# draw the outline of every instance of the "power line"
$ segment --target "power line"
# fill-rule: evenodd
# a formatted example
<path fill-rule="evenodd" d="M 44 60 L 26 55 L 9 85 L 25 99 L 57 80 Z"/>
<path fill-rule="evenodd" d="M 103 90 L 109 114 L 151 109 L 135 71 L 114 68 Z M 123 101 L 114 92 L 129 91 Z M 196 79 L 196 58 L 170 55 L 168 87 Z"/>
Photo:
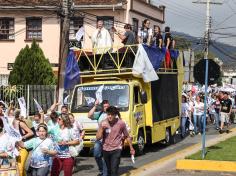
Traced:
<path fill-rule="evenodd" d="M 180 4 L 174 2 L 174 1 L 170 3 L 169 3 L 165 1 L 159 0 L 162 4 L 167 5 L 167 8 L 170 8 L 171 6 L 172 9 L 181 11 L 181 13 L 183 13 L 187 14 L 187 15 L 192 17 L 196 19 L 196 18 L 198 19 L 199 17 L 203 19 L 205 17 L 201 15 L 200 15 L 198 11 L 195 15 L 194 11 L 190 10 L 188 10 L 188 8 L 183 6 Z"/>

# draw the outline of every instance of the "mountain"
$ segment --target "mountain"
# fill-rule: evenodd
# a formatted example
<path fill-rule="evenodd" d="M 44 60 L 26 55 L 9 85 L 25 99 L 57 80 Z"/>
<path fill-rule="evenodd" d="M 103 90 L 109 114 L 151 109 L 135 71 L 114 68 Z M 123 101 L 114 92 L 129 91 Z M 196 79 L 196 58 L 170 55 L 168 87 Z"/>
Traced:
<path fill-rule="evenodd" d="M 223 67 L 227 67 L 229 68 L 236 67 L 236 47 L 224 43 L 212 41 L 210 41 L 210 45 L 209 50 L 211 52 L 223 62 Z M 184 33 L 178 32 L 172 32 L 173 34 L 173 36 L 177 36 L 185 38 L 186 40 L 191 42 L 193 50 L 196 51 L 200 51 L 200 52 L 204 50 L 204 39 L 202 38 L 198 38 Z"/>

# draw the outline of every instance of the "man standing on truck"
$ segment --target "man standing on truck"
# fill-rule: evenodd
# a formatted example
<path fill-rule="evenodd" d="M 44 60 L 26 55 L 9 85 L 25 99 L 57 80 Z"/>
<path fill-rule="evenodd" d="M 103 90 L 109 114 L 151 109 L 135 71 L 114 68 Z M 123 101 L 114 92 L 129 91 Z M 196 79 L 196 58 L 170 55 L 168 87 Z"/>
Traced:
<path fill-rule="evenodd" d="M 104 26 L 104 21 L 102 20 L 98 20 L 97 23 L 97 28 L 94 32 L 91 37 L 92 42 L 92 46 L 95 51 L 96 54 L 100 54 L 105 53 L 112 48 L 113 42 L 111 36 L 109 32 Z"/>
<path fill-rule="evenodd" d="M 94 107 L 90 110 L 88 114 L 88 118 L 92 119 L 93 120 L 97 120 L 99 125 L 103 120 L 105 120 L 107 118 L 107 114 L 106 111 L 108 107 L 110 107 L 108 100 L 103 100 L 102 103 L 102 110 L 97 112 L 95 112 L 98 105 L 99 105 L 99 101 L 97 100 L 96 99 Z M 97 165 L 99 169 L 100 174 L 98 175 L 103 176 L 107 176 L 107 168 L 105 162 L 102 157 L 102 141 L 100 140 L 96 140 L 94 146 L 94 155 Z"/>

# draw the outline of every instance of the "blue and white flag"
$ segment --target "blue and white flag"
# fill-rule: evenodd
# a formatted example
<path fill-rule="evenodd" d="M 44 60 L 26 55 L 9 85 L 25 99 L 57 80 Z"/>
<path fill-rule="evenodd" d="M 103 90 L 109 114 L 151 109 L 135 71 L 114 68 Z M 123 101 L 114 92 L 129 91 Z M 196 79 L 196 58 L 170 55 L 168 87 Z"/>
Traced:
<path fill-rule="evenodd" d="M 65 71 L 64 88 L 66 90 L 73 89 L 76 84 L 79 84 L 80 80 L 80 72 L 78 63 L 76 59 L 76 57 L 74 51 L 70 51 L 70 52 L 67 58 Z"/>
<path fill-rule="evenodd" d="M 154 81 L 159 79 L 157 74 L 155 70 L 159 69 L 161 64 L 164 59 L 165 55 L 165 49 L 161 49 L 154 47 L 150 47 L 146 45 L 139 44 L 137 53 L 136 54 L 132 70 L 133 75 L 139 77 L 141 76 L 143 78 L 144 82 L 149 82 Z"/>

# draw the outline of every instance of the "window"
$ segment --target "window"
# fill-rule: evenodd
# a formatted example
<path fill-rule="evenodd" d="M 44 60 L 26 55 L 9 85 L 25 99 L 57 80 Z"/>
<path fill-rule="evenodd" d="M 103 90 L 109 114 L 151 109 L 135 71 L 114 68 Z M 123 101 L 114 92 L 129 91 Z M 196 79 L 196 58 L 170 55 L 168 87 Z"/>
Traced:
<path fill-rule="evenodd" d="M 79 17 L 73 17 L 75 18 L 71 18 L 70 21 L 70 27 L 69 38 L 70 40 L 74 40 L 76 36 L 76 34 L 81 27 L 82 27 L 84 22 L 83 23 L 83 18 Z M 82 39 L 83 41 L 83 38 Z"/>
<path fill-rule="evenodd" d="M 113 33 L 112 28 L 114 25 L 114 17 L 112 16 L 98 16 L 97 18 L 97 22 L 99 20 L 103 20 L 104 22 L 104 26 L 110 33 L 112 38 L 114 38 L 114 31 Z"/>
<path fill-rule="evenodd" d="M 5 17 L 7 18 L 0 18 L 0 40 L 14 40 L 14 18 L 9 18 Z"/>
<path fill-rule="evenodd" d="M 36 17 L 29 17 L 31 18 L 26 18 L 26 40 L 31 40 L 33 39 L 42 40 L 42 18 Z"/>
<path fill-rule="evenodd" d="M 137 104 L 139 104 L 139 87 L 135 86 L 134 89 L 134 102 L 135 106 Z"/>
<path fill-rule="evenodd" d="M 133 18 L 133 31 L 136 37 L 137 37 L 138 33 L 138 30 L 139 26 L 138 28 L 139 24 L 139 20 L 135 18 Z"/>

